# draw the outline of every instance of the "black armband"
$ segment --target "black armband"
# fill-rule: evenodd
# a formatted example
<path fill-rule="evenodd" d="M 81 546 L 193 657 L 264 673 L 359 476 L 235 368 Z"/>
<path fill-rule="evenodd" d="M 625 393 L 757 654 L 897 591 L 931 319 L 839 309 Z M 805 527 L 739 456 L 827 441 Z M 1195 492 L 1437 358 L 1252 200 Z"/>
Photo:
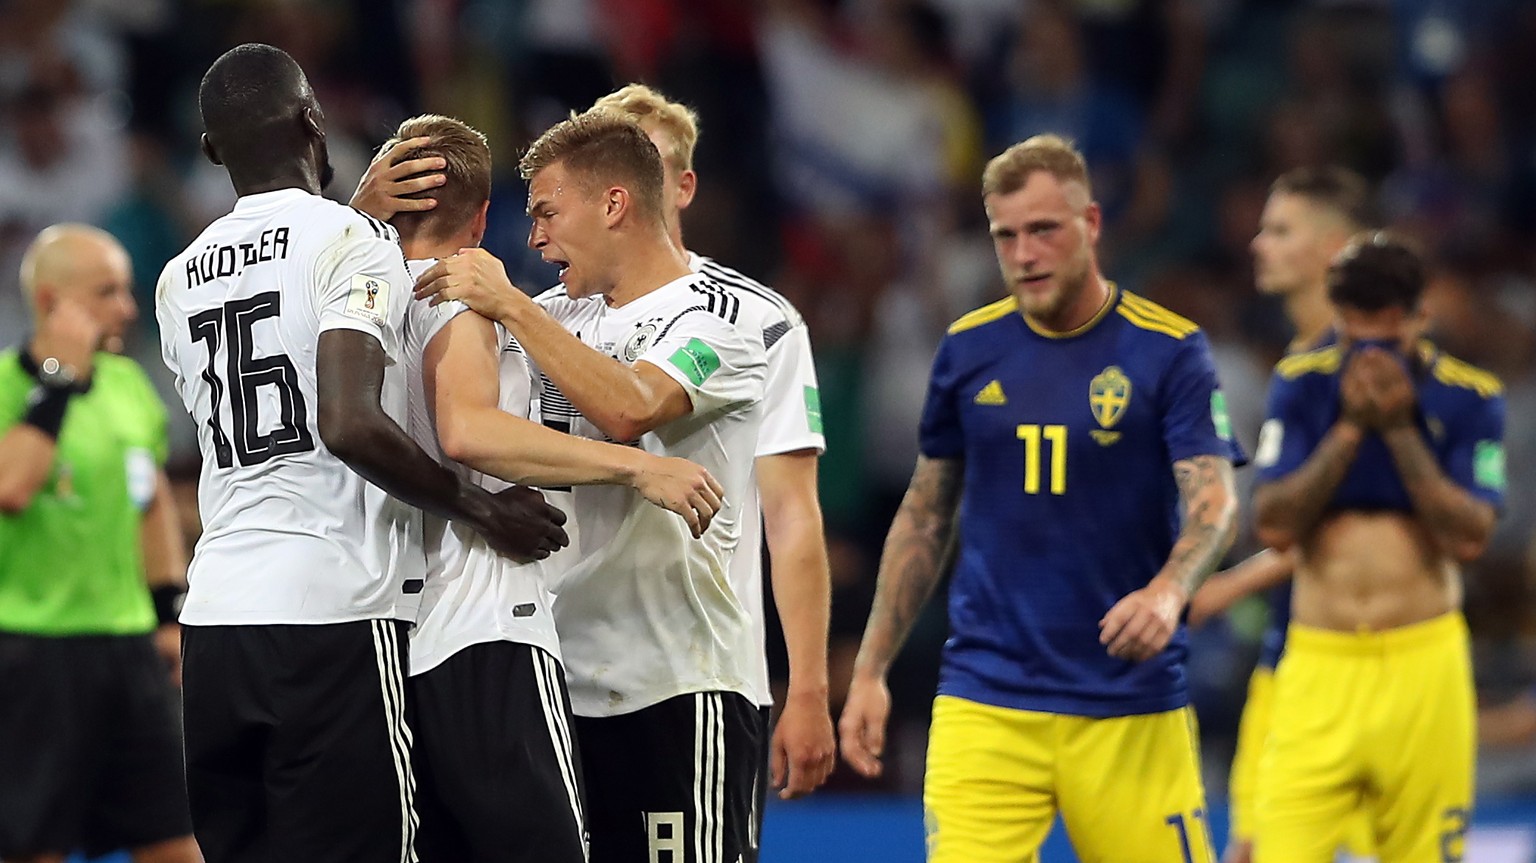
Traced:
<path fill-rule="evenodd" d="M 29 398 L 29 407 L 23 417 L 21 422 L 35 427 L 56 441 L 59 435 L 71 397 L 75 392 L 72 388 L 37 385 Z"/>
<path fill-rule="evenodd" d="M 181 587 L 173 585 L 160 585 L 151 588 L 151 594 L 157 619 L 159 625 L 173 624 L 177 622 L 187 592 Z"/>

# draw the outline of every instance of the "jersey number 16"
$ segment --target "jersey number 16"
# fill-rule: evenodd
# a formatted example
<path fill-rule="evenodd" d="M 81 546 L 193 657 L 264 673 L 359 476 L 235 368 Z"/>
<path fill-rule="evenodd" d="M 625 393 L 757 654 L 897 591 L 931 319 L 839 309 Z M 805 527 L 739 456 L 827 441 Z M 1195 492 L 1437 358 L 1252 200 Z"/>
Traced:
<path fill-rule="evenodd" d="M 1067 430 L 1065 425 L 1022 424 L 1017 426 L 1016 435 L 1024 444 L 1024 466 L 1023 489 L 1026 494 L 1040 494 L 1042 484 L 1042 441 L 1049 446 L 1049 493 L 1055 495 L 1065 494 L 1066 484 Z"/>
<path fill-rule="evenodd" d="M 286 353 L 254 357 L 252 328 L 256 322 L 279 315 L 280 295 L 275 290 L 232 302 L 189 316 L 191 339 L 205 344 L 209 360 L 200 377 L 209 385 L 211 403 L 208 424 L 211 432 L 217 464 L 221 468 L 231 468 L 235 456 L 243 467 L 259 464 L 279 455 L 307 452 L 316 448 L 307 423 L 307 409 L 301 392 L 298 371 Z M 259 415 L 262 387 L 275 387 L 280 415 L 278 425 L 263 435 Z M 223 392 L 229 391 L 234 443 L 219 422 Z M 228 338 L 226 372 L 222 378 L 215 370 L 215 360 L 221 339 Z"/>

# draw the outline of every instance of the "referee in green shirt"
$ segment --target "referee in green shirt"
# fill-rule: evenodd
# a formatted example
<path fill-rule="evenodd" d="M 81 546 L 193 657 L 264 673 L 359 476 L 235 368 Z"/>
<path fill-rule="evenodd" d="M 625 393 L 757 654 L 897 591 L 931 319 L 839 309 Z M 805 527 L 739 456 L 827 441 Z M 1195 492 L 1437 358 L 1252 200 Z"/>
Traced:
<path fill-rule="evenodd" d="M 23 347 L 0 352 L 0 858 L 9 863 L 53 863 L 78 850 L 94 855 L 126 847 L 138 863 L 191 863 L 200 859 L 190 829 L 175 693 L 167 665 L 176 652 L 174 622 L 174 603 L 185 577 L 185 554 L 163 465 L 167 452 L 166 411 L 139 365 L 118 354 L 125 329 L 136 316 L 127 253 L 110 234 L 85 225 L 56 225 L 41 232 L 22 259 L 21 283 L 34 316 L 35 332 Z"/>

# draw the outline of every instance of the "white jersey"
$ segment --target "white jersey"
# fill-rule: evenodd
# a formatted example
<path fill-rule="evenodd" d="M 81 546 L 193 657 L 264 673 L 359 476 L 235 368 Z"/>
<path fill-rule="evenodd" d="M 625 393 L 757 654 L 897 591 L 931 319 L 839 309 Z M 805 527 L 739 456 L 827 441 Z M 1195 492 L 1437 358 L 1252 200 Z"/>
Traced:
<path fill-rule="evenodd" d="M 406 411 L 405 369 L 400 361 L 402 324 L 412 290 L 397 237 L 390 227 L 353 209 L 295 188 L 240 197 L 231 213 L 213 222 L 182 254 L 168 262 L 157 284 L 156 305 L 163 356 L 197 428 L 202 460 L 198 499 L 204 527 L 188 572 L 189 590 L 180 621 L 195 625 L 252 624 L 320 624 L 384 618 L 414 619 L 414 595 L 424 571 L 419 512 L 365 481 L 327 449 L 318 431 L 316 356 L 320 333 L 336 329 L 357 330 L 378 339 L 387 357 L 381 403 L 388 415 L 403 423 Z"/>
<path fill-rule="evenodd" d="M 540 304 L 584 343 L 627 364 L 649 362 L 676 380 L 691 397 L 693 412 L 641 437 L 637 445 L 652 454 L 685 458 L 708 469 L 724 487 L 726 503 L 702 538 L 695 541 L 682 517 L 652 505 L 628 487 L 590 486 L 575 488 L 573 512 L 581 556 L 556 589 L 555 612 L 575 713 L 586 717 L 626 714 L 690 692 L 729 691 L 752 697 L 753 654 L 747 613 L 726 572 L 738 543 L 759 427 L 766 362 L 761 335 L 742 319 L 740 301 L 708 278 L 689 274 L 619 308 L 609 308 L 601 297 L 571 300 L 560 287 L 539 297 Z M 545 375 L 541 417 L 549 426 L 568 421 L 573 434 L 605 440 L 603 433 L 573 409 Z"/>
<path fill-rule="evenodd" d="M 762 423 L 755 455 L 760 457 L 804 450 L 825 451 L 818 385 L 808 332 L 802 317 L 787 299 L 764 285 L 712 259 L 689 253 L 689 267 L 724 286 L 741 300 L 741 321 L 759 331 L 768 357 Z M 766 633 L 762 557 L 763 531 L 762 515 L 754 465 L 750 489 L 743 503 L 741 541 L 729 564 L 729 579 L 748 612 L 758 657 L 751 681 L 752 697 L 760 706 L 771 706 L 772 700 L 766 657 Z"/>
<path fill-rule="evenodd" d="M 498 554 L 473 530 L 431 515 L 425 515 L 427 574 L 416 625 L 410 632 L 410 676 L 429 671 L 459 651 L 478 643 L 509 641 L 538 646 L 559 660 L 560 655 L 545 572 L 574 560 L 574 553 L 567 548 L 542 561 L 520 565 Z M 410 387 L 408 431 L 426 451 L 471 482 L 494 493 L 510 485 L 451 461 L 442 454 L 426 400 L 423 359 L 426 347 L 448 322 L 461 313 L 473 314 L 462 303 L 448 302 L 434 307 L 424 301 L 411 302 L 407 314 L 405 351 Z M 497 324 L 501 410 L 528 419 L 532 409 L 533 372 L 519 344 Z M 569 512 L 569 492 L 544 492 L 552 504 Z M 436 262 L 428 260 L 408 262 L 413 280 Z"/>

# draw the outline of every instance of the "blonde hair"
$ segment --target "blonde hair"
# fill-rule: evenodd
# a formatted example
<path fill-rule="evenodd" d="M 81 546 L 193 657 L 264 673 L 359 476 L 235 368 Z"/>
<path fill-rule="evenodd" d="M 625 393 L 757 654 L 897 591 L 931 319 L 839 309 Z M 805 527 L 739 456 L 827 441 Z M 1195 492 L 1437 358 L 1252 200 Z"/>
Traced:
<path fill-rule="evenodd" d="M 433 210 L 397 213 L 390 220 L 403 234 L 412 235 L 425 228 L 432 237 L 443 238 L 456 232 L 476 216 L 490 196 L 492 183 L 492 156 L 486 137 L 479 131 L 457 119 L 435 114 L 424 114 L 404 120 L 391 138 L 382 145 L 380 152 L 386 152 L 402 140 L 424 136 L 432 139 L 427 145 L 407 151 L 398 161 L 432 157 L 444 158 L 445 185 L 404 196 L 412 198 L 435 198 L 438 203 Z"/>
<path fill-rule="evenodd" d="M 660 92 L 644 84 L 632 83 L 597 100 L 589 110 L 611 111 L 628 116 L 644 128 L 655 127 L 665 132 L 672 144 L 668 152 L 661 154 L 680 171 L 692 170 L 694 153 L 699 133 L 699 120 L 695 111 L 687 105 L 669 100 Z"/>
<path fill-rule="evenodd" d="M 586 194 L 593 194 L 601 187 L 617 185 L 626 188 L 636 201 L 641 212 L 653 217 L 661 217 L 665 174 L 660 153 L 638 124 L 628 116 L 605 110 L 590 110 L 554 125 L 530 145 L 518 163 L 521 178 L 530 181 L 541 171 L 557 163 L 561 164 Z"/>
<path fill-rule="evenodd" d="M 983 174 L 982 187 L 983 198 L 993 195 L 1008 195 L 1026 186 L 1029 176 L 1037 171 L 1045 171 L 1060 181 L 1073 181 L 1081 183 L 1091 198 L 1091 188 L 1085 159 L 1068 138 L 1054 134 L 1040 134 L 1015 144 L 988 162 Z"/>

